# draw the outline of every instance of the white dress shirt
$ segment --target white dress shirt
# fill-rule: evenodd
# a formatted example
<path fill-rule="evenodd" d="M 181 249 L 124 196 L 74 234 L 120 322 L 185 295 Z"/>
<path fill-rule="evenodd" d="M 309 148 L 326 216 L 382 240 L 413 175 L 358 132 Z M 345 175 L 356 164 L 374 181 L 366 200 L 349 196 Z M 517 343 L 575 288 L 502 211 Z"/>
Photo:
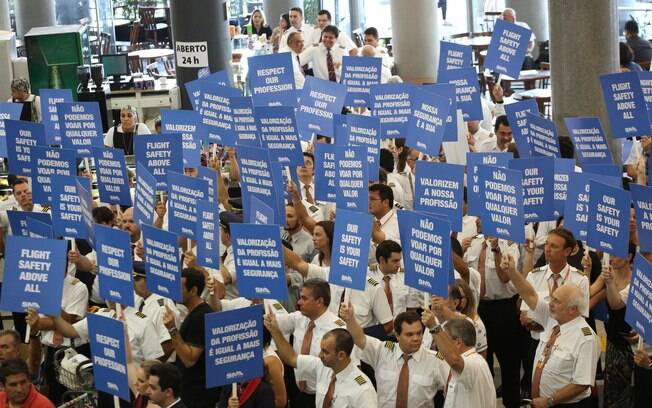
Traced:
<path fill-rule="evenodd" d="M 292 50 L 291 54 L 295 84 L 295 88 L 298 90 L 303 88 L 305 82 L 305 78 L 302 67 L 299 62 L 299 55 Z"/>
<path fill-rule="evenodd" d="M 496 271 L 495 264 L 494 253 L 491 249 L 491 245 L 484 235 L 479 234 L 471 242 L 471 246 L 466 250 L 463 260 L 471 267 L 479 271 L 479 259 L 484 241 L 487 245 L 486 249 L 485 268 L 485 292 L 483 300 L 491 300 L 507 299 L 516 295 L 517 291 L 511 282 L 503 283 L 500 279 Z M 498 243 L 502 256 L 512 256 L 517 264 L 518 263 L 520 254 L 518 245 L 514 243 L 510 243 L 503 239 L 499 239 Z"/>
<path fill-rule="evenodd" d="M 486 361 L 473 347 L 462 354 L 464 362 L 464 367 L 462 372 L 458 373 L 451 368 L 450 373 L 444 406 L 444 408 L 473 407 L 482 408 L 496 408 L 495 389 L 493 379 Z"/>
<path fill-rule="evenodd" d="M 298 29 L 292 26 L 284 32 L 279 41 L 279 52 L 284 52 L 291 51 L 287 43 L 289 35 L 294 32 L 301 32 L 305 41 L 307 41 L 312 38 L 312 34 L 315 29 L 309 24 L 303 22 L 301 27 Z"/>
<path fill-rule="evenodd" d="M 328 50 L 322 43 L 315 47 L 309 47 L 300 54 L 300 64 L 303 65 L 310 63 L 312 63 L 313 72 L 315 77 L 324 80 L 329 80 L 329 75 L 327 61 L 327 56 Z M 342 58 L 345 51 L 336 44 L 330 51 L 333 61 L 336 78 L 336 82 L 340 82 Z"/>
<path fill-rule="evenodd" d="M 348 53 L 353 49 L 357 48 L 355 44 L 349 36 L 344 32 L 340 31 L 336 41 L 336 45 L 343 49 Z M 322 29 L 315 27 L 312 33 L 310 45 L 313 46 L 318 46 L 321 42 Z"/>

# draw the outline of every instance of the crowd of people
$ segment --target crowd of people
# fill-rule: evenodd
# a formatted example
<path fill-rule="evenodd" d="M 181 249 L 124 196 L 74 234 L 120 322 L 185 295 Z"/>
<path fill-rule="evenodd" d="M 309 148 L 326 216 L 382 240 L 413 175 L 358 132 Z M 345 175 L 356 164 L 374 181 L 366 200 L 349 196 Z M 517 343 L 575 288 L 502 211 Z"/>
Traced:
<path fill-rule="evenodd" d="M 122 406 L 175 408 L 226 407 L 496 407 L 498 396 L 505 407 L 598 407 L 596 379 L 604 379 L 604 407 L 647 407 L 652 399 L 652 349 L 624 319 L 634 259 L 640 248 L 633 209 L 629 227 L 629 257 L 622 258 L 593 251 L 564 228 L 563 218 L 524 225 L 527 239 L 523 244 L 484 235 L 481 218 L 467 215 L 465 194 L 463 230 L 450 236 L 454 271 L 447 297 L 427 296 L 406 284 L 398 212 L 414 210 L 417 161 L 447 162 L 445 152 L 431 157 L 405 144 L 404 138 L 382 140 L 379 174 L 370 177 L 368 210 L 373 220 L 365 290 L 354 292 L 328 282 L 337 220 L 335 204 L 316 200 L 314 145 L 333 142 L 332 138 L 318 135 L 303 147 L 304 165 L 296 169 L 298 184 L 289 183 L 282 234 L 289 300 L 271 302 L 264 315 L 263 377 L 238 384 L 236 393 L 229 387 L 206 389 L 204 317 L 210 313 L 238 309 L 263 302 L 240 296 L 230 228 L 243 220 L 237 147 L 203 150 L 201 164 L 214 169 L 219 175 L 218 195 L 220 207 L 219 270 L 198 265 L 196 243 L 178 242 L 182 254 L 182 302 L 177 303 L 148 289 L 141 230 L 132 209 L 94 203 L 93 222 L 128 232 L 132 245 L 135 306 L 118 307 L 100 296 L 96 251 L 83 239 L 69 246 L 60 315 L 45 316 L 32 309 L 13 314 L 13 327 L 0 332 L 0 407 L 49 407 L 63 403 L 68 391 L 57 379 L 55 352 L 69 347 L 84 355 L 90 355 L 87 316 L 90 312 L 124 321 L 128 340 L 128 374 L 132 402 L 121 401 Z M 378 46 L 378 31 L 371 26 L 364 31 L 365 46 L 360 49 L 331 23 L 331 13 L 320 10 L 315 28 L 304 21 L 301 8 L 292 8 L 272 32 L 260 11 L 252 13 L 252 32 L 269 36 L 275 50 L 292 52 L 297 88 L 307 75 L 338 82 L 343 54 L 382 57 L 385 82 L 391 78 L 388 51 Z M 505 95 L 498 83 L 482 101 L 484 120 L 467 122 L 469 151 L 518 153 L 504 109 Z M 28 178 L 10 176 L 12 195 L 0 208 L 0 268 L 4 269 L 5 243 L 10 232 L 7 211 L 50 212 L 50 208 L 34 203 Z M 103 144 L 133 155 L 133 139 L 151 131 L 136 119 L 131 107 L 122 109 L 119 124 L 108 131 Z M 623 186 L 645 183 L 650 140 L 636 141 L 624 166 Z M 601 305 L 607 305 L 605 359 L 601 362 L 601 343 L 596 331 L 596 314 Z M 156 204 L 154 227 L 167 229 L 167 205 L 163 199 Z M 16 98 L 35 100 L 24 80 L 15 82 Z M 562 136 L 560 145 L 562 157 L 574 158 L 572 141 Z M 40 114 L 29 104 L 24 119 L 37 121 Z M 99 392 L 100 407 L 114 404 L 108 395 Z M 80 165 L 79 176 L 94 178 L 92 172 Z M 185 174 L 196 178 L 198 169 L 186 168 Z M 651 263 L 652 253 L 639 252 Z M 513 9 L 503 15 L 515 19 Z"/>

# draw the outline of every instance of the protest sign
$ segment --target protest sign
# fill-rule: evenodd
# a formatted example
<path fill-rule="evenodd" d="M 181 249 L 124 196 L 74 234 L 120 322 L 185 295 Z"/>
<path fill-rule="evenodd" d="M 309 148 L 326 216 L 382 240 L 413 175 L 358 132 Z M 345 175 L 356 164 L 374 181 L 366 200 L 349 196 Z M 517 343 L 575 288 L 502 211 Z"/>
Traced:
<path fill-rule="evenodd" d="M 405 268 L 405 284 L 415 289 L 440 296 L 448 296 L 448 290 L 451 258 L 450 254 L 451 246 L 450 234 L 451 230 L 449 222 L 417 212 L 409 211 L 398 211 L 399 224 L 404 226 L 401 232 L 401 245 L 403 249 Z"/>
<path fill-rule="evenodd" d="M 607 176 L 603 176 L 591 173 L 583 173 L 574 173 L 570 175 L 570 180 L 568 184 L 567 197 L 564 208 L 564 226 L 573 233 L 576 239 L 586 241 L 587 237 L 587 226 L 589 214 L 590 181 L 599 181 L 617 187 L 621 185 L 621 179 Z"/>
<path fill-rule="evenodd" d="M 501 74 L 505 74 L 516 80 L 519 76 L 523 62 L 528 51 L 528 47 L 532 36 L 532 31 L 529 29 L 503 19 L 496 19 L 494 28 L 483 67 Z"/>
<path fill-rule="evenodd" d="M 381 139 L 404 137 L 407 131 L 407 126 L 411 113 L 411 97 L 414 85 L 407 83 L 399 84 L 386 84 L 374 85 L 370 86 L 371 106 L 372 116 L 379 118 L 381 122 Z"/>
<path fill-rule="evenodd" d="M 29 230 L 27 220 L 30 219 L 34 219 L 40 222 L 51 225 L 52 221 L 51 217 L 49 213 L 40 212 L 18 211 L 8 210 L 7 215 L 12 235 L 17 236 L 29 237 Z"/>
<path fill-rule="evenodd" d="M 285 208 L 286 204 L 286 200 L 291 201 L 290 195 L 288 191 L 288 184 L 291 179 L 290 168 L 278 162 L 271 162 L 273 184 L 276 194 L 276 201 L 268 203 L 275 210 L 274 219 L 276 224 L 283 224 L 283 222 L 286 218 Z M 296 186 L 298 183 L 298 178 L 295 182 Z"/>
<path fill-rule="evenodd" d="M 370 245 L 369 241 L 372 233 L 372 216 L 366 212 L 352 211 L 338 208 L 333 237 L 333 244 L 331 268 L 329 274 L 329 282 L 339 286 L 364 291 L 365 289 L 367 268 Z"/>
<path fill-rule="evenodd" d="M 71 149 L 61 149 L 38 146 L 32 146 L 31 151 L 32 179 L 32 190 L 33 202 L 41 204 L 51 204 L 52 176 L 56 175 L 69 176 L 76 176 L 77 172 L 75 151 Z"/>
<path fill-rule="evenodd" d="M 532 156 L 539 156 L 560 157 L 559 141 L 554 123 L 552 121 L 542 117 L 538 114 L 526 113 L 526 120 L 528 123 L 528 137 L 530 144 L 530 152 Z"/>
<path fill-rule="evenodd" d="M 57 103 L 72 103 L 73 101 L 72 91 L 69 89 L 40 89 L 39 93 L 41 104 L 41 112 L 43 125 L 45 126 L 46 145 L 58 145 L 62 144 L 58 111 Z"/>
<path fill-rule="evenodd" d="M 576 117 L 574 118 L 564 118 L 565 123 L 573 142 L 578 160 L 580 164 L 612 164 L 613 160 L 606 137 L 605 133 L 598 117 Z"/>
<path fill-rule="evenodd" d="M 5 123 L 6 120 L 19 120 L 22 112 L 23 105 L 22 103 L 0 102 L 0 157 L 8 157 L 7 150 Z"/>
<path fill-rule="evenodd" d="M 628 255 L 629 231 L 629 224 L 631 200 L 630 193 L 619 187 L 613 187 L 594 181 L 590 181 L 589 206 L 587 240 L 588 245 L 598 250 L 626 259 Z"/>
<path fill-rule="evenodd" d="M 652 123 L 652 72 L 648 71 L 636 71 L 638 76 L 645 102 L 648 113 L 648 117 L 650 118 L 650 122 Z"/>
<path fill-rule="evenodd" d="M 59 315 L 61 311 L 61 302 L 64 277 L 66 273 L 67 253 L 67 242 L 62 240 L 44 239 L 31 238 L 13 235 L 7 237 L 5 252 L 5 269 L 0 306 L 1 310 L 16 312 L 24 312 L 28 308 L 33 308 L 44 314 L 53 315 Z"/>
<path fill-rule="evenodd" d="M 480 190 L 478 170 L 478 165 L 483 165 L 507 168 L 509 164 L 509 160 L 513 158 L 513 154 L 506 152 L 471 152 L 467 154 L 467 167 L 468 171 L 467 188 L 467 211 L 469 215 L 479 216 L 482 208 L 479 194 Z"/>
<path fill-rule="evenodd" d="M 464 121 L 479 120 L 483 119 L 482 107 L 480 97 L 480 89 L 476 70 L 472 67 L 443 71 L 438 78 L 438 83 L 446 83 L 455 85 L 455 89 L 457 108 L 462 110 Z"/>
<path fill-rule="evenodd" d="M 255 56 L 247 58 L 249 70 L 249 85 L 254 106 L 289 106 L 296 107 L 297 101 L 292 56 L 290 52 Z"/>
<path fill-rule="evenodd" d="M 28 236 L 31 238 L 40 238 L 53 239 L 54 237 L 52 225 L 37 220 L 37 219 L 29 217 L 30 218 L 26 218 L 26 227 L 28 231 Z"/>
<path fill-rule="evenodd" d="M 409 119 L 407 129 L 406 144 L 413 147 L 422 152 L 432 156 L 438 156 L 439 154 L 448 115 L 450 108 L 450 103 L 449 99 L 426 91 L 420 88 L 416 88 L 413 92 L 411 100 L 412 108 L 412 113 Z"/>
<path fill-rule="evenodd" d="M 516 159 L 510 160 L 509 168 L 513 170 L 517 170 L 522 172 L 523 192 L 523 206 L 525 222 L 537 222 L 555 220 L 554 213 L 555 158 L 550 157 Z"/>
<path fill-rule="evenodd" d="M 31 163 L 32 159 L 31 154 L 31 148 L 37 146 L 46 146 L 44 126 L 38 123 L 15 120 L 4 120 L 6 136 L 7 153 L 8 161 L 8 170 L 10 174 L 29 177 L 31 176 Z"/>
<path fill-rule="evenodd" d="M 260 134 L 261 146 L 269 151 L 269 156 L 271 161 L 277 161 L 285 164 L 289 166 L 298 166 L 303 164 L 303 157 L 297 129 L 297 122 L 295 118 L 294 108 L 285 106 L 278 107 L 260 107 L 255 109 L 256 124 Z"/>
<path fill-rule="evenodd" d="M 620 178 L 622 173 L 621 171 L 621 167 L 614 164 L 585 164 L 581 167 L 583 172 L 607 176 L 615 178 Z"/>
<path fill-rule="evenodd" d="M 266 225 L 271 224 L 275 224 L 275 213 L 274 209 L 266 204 L 255 196 L 250 196 L 249 215 L 249 224 L 261 224 Z"/>
<path fill-rule="evenodd" d="M 266 225 L 244 224 L 231 224 L 231 234 L 236 272 L 239 292 L 241 296 L 249 298 L 287 300 L 288 296 L 285 274 L 285 267 L 279 225 Z"/>
<path fill-rule="evenodd" d="M 196 254 L 197 264 L 204 267 L 219 269 L 219 263 L 220 257 L 218 256 L 219 248 L 220 231 L 219 216 L 219 208 L 218 203 L 200 199 L 197 203 L 197 224 L 196 228 L 197 234 L 197 252 Z"/>
<path fill-rule="evenodd" d="M 122 149 L 102 148 L 95 148 L 93 153 L 96 170 L 97 181 L 100 200 L 105 203 L 132 206 L 132 201 L 124 152 Z"/>
<path fill-rule="evenodd" d="M 600 78 L 604 100 L 607 110 L 611 132 L 611 137 L 616 138 L 623 138 L 649 135 L 650 131 L 650 122 L 641 85 L 637 73 L 633 72 L 627 72 L 601 75 Z"/>
<path fill-rule="evenodd" d="M 426 91 L 449 99 L 449 108 L 442 140 L 445 142 L 458 142 L 458 112 L 456 99 L 455 86 L 451 84 L 442 83 L 442 84 L 423 85 L 422 88 Z M 467 136 L 465 132 L 463 136 Z"/>
<path fill-rule="evenodd" d="M 644 340 L 648 344 L 652 344 L 652 265 L 638 252 L 635 257 L 625 315 L 625 320 Z"/>
<path fill-rule="evenodd" d="M 156 190 L 167 190 L 167 173 L 172 172 L 183 173 L 183 161 L 178 159 L 182 156 L 182 140 L 179 134 L 156 134 L 154 135 L 140 135 L 134 140 L 134 144 L 136 155 L 136 162 L 142 164 L 149 174 L 155 177 L 157 182 Z"/>
<path fill-rule="evenodd" d="M 526 99 L 521 101 L 509 104 L 504 106 L 507 118 L 513 133 L 513 140 L 515 141 L 520 157 L 524 158 L 531 156 L 531 147 L 529 131 L 529 123 L 527 117 L 528 113 L 539 115 L 538 107 L 535 99 Z"/>
<path fill-rule="evenodd" d="M 197 204 L 199 200 L 208 200 L 208 183 L 201 179 L 172 172 L 167 175 L 169 191 L 168 196 L 168 230 L 191 239 L 196 239 L 197 209 Z"/>
<path fill-rule="evenodd" d="M 482 205 L 480 213 L 484 235 L 509 240 L 519 243 L 525 242 L 524 226 L 523 193 L 523 176 L 521 171 L 505 169 L 497 167 L 481 165 L 478 169 L 479 179 L 479 194 Z"/>
<path fill-rule="evenodd" d="M 207 182 L 208 188 L 208 200 L 212 202 L 218 202 L 218 175 L 216 171 L 209 167 L 201 166 L 197 169 L 198 171 L 198 178 Z"/>
<path fill-rule="evenodd" d="M 204 83 L 214 83 L 223 86 L 228 87 L 232 86 L 230 75 L 225 69 L 199 78 L 195 80 L 185 83 L 185 87 L 193 110 L 200 111 L 200 105 L 202 89 Z"/>
<path fill-rule="evenodd" d="M 314 178 L 315 176 L 315 199 L 328 202 L 336 202 L 337 178 L 336 168 L 337 164 L 335 158 L 336 146 L 332 144 L 326 144 L 320 143 L 315 145 Z"/>
<path fill-rule="evenodd" d="M 276 205 L 277 201 L 272 165 L 269 160 L 268 152 L 264 149 L 249 147 L 238 147 L 238 164 L 240 169 L 244 211 L 245 215 L 249 214 L 248 203 L 246 199 L 249 195 L 255 196 L 264 202 Z M 281 210 L 276 207 L 276 211 Z"/>
<path fill-rule="evenodd" d="M 363 212 L 368 211 L 368 187 L 369 173 L 367 165 L 367 153 L 365 148 L 361 147 L 338 147 L 335 148 L 336 178 L 336 208 L 341 209 L 346 209 Z"/>
<path fill-rule="evenodd" d="M 336 83 L 322 79 L 318 79 L 312 76 L 307 76 L 299 101 L 299 105 L 296 116 L 298 129 L 303 138 L 309 140 L 313 134 L 317 134 L 331 137 L 335 136 L 333 121 L 333 115 L 341 113 L 345 101 L 347 89 L 345 85 Z"/>
<path fill-rule="evenodd" d="M 215 143 L 227 146 L 235 146 L 235 134 L 233 128 L 233 121 L 231 105 L 231 97 L 240 97 L 241 93 L 238 89 L 220 85 L 216 83 L 205 81 L 201 81 L 201 93 L 198 112 L 202 115 L 202 123 L 205 127 L 207 134 L 209 143 Z"/>
<path fill-rule="evenodd" d="M 631 183 L 629 186 L 635 211 L 635 216 L 639 242 L 641 251 L 646 252 L 652 251 L 652 188 Z"/>
<path fill-rule="evenodd" d="M 444 71 L 454 69 L 471 67 L 473 62 L 472 49 L 471 45 L 465 45 L 444 41 L 440 41 L 440 48 L 438 70 L 438 77 Z"/>
<path fill-rule="evenodd" d="M 206 387 L 210 388 L 235 383 L 242 383 L 254 378 L 263 377 L 263 325 L 262 321 L 263 311 L 262 304 L 249 307 L 228 311 L 205 314 L 205 346 Z"/>
<path fill-rule="evenodd" d="M 95 227 L 95 239 L 97 258 L 97 273 L 99 281 L 100 297 L 106 300 L 121 304 L 124 306 L 134 306 L 133 265 L 132 267 L 131 245 L 130 236 L 128 232 L 97 224 Z"/>
<path fill-rule="evenodd" d="M 459 165 L 431 162 L 419 160 L 416 164 L 414 208 L 418 211 L 448 219 L 454 231 L 462 231 L 462 218 L 464 186 L 464 167 Z"/>
<path fill-rule="evenodd" d="M 142 237 L 145 259 L 145 269 L 148 289 L 152 292 L 179 302 L 182 302 L 181 291 L 181 261 L 178 244 L 178 238 L 177 234 L 159 229 L 147 224 L 141 224 Z"/>
<path fill-rule="evenodd" d="M 75 149 L 78 156 L 85 157 L 90 157 L 92 154 L 91 148 L 95 147 L 103 147 L 103 129 L 100 110 L 98 102 L 72 102 L 70 103 L 61 103 L 57 104 L 57 108 L 59 119 L 62 147 L 70 149 Z"/>
<path fill-rule="evenodd" d="M 379 167 L 380 141 L 380 120 L 374 117 L 361 115 L 346 115 L 347 131 L 347 146 L 359 146 L 366 147 L 368 164 L 369 178 L 375 181 L 378 177 Z"/>
<path fill-rule="evenodd" d="M 136 183 L 134 203 L 134 219 L 137 224 L 145 223 L 146 224 L 152 224 L 154 220 L 154 215 L 156 204 L 156 189 L 157 185 L 155 177 L 150 174 L 145 166 L 140 163 L 137 163 L 136 168 Z"/>
<path fill-rule="evenodd" d="M 181 134 L 182 142 L 183 164 L 183 168 L 197 168 L 201 166 L 200 160 L 202 143 L 208 139 L 208 135 L 206 129 L 202 124 L 202 117 L 197 111 L 177 110 L 161 110 L 161 125 L 163 133 L 177 134 Z"/>
<path fill-rule="evenodd" d="M 77 182 L 82 183 L 85 189 L 89 192 L 91 187 L 90 179 L 83 177 L 53 175 L 51 179 L 52 183 L 52 224 L 54 232 L 56 236 L 82 239 L 86 239 L 88 235 L 83 219 L 80 198 L 77 191 Z"/>
<path fill-rule="evenodd" d="M 236 139 L 235 144 L 238 146 L 242 146 L 261 147 L 261 143 L 256 120 L 255 113 L 251 97 L 232 97 L 231 100 L 234 128 Z"/>
<path fill-rule="evenodd" d="M 370 91 L 370 87 L 381 83 L 382 58 L 374 57 L 346 56 L 342 57 L 341 83 L 347 86 L 347 92 L 345 106 L 362 107 L 367 107 L 371 105 Z"/>
<path fill-rule="evenodd" d="M 570 176 L 575 170 L 575 159 L 564 159 L 554 158 L 554 170 L 555 174 L 554 179 L 554 217 L 556 219 L 563 215 L 565 203 L 567 199 L 568 183 L 569 185 Z"/>
<path fill-rule="evenodd" d="M 99 390 L 118 397 L 126 401 L 130 401 L 130 393 L 127 369 L 127 363 L 125 339 L 125 327 L 122 321 L 90 313 L 87 316 L 89 340 L 93 365 L 93 377 L 95 387 Z"/>
<path fill-rule="evenodd" d="M 94 219 L 92 215 L 93 202 L 91 193 L 91 189 L 85 189 L 89 184 L 76 180 L 77 193 L 79 197 L 83 224 L 86 230 L 86 238 L 89 244 L 93 248 L 95 248 L 94 239 Z"/>

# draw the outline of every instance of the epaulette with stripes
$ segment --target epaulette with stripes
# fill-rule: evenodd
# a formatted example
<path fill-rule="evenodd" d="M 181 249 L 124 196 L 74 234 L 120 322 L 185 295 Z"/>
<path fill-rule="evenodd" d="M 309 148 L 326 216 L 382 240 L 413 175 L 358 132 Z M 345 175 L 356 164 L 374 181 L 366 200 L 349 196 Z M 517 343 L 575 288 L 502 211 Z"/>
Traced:
<path fill-rule="evenodd" d="M 367 383 L 367 380 L 362 376 L 356 376 L 358 377 L 354 378 L 354 381 L 360 385 L 363 385 Z"/>

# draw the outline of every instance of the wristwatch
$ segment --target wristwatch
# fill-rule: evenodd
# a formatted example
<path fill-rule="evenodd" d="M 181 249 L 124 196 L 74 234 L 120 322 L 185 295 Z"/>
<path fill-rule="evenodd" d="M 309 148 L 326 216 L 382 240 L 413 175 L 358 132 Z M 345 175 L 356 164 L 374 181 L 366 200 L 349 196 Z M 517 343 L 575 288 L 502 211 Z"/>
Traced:
<path fill-rule="evenodd" d="M 176 327 L 172 327 L 174 328 L 169 329 L 168 332 L 170 336 L 170 337 L 174 337 L 178 332 L 178 329 Z"/>
<path fill-rule="evenodd" d="M 437 334 L 441 332 L 442 331 L 442 327 L 441 324 L 437 324 L 434 328 L 430 330 L 430 333 L 433 334 Z"/>

